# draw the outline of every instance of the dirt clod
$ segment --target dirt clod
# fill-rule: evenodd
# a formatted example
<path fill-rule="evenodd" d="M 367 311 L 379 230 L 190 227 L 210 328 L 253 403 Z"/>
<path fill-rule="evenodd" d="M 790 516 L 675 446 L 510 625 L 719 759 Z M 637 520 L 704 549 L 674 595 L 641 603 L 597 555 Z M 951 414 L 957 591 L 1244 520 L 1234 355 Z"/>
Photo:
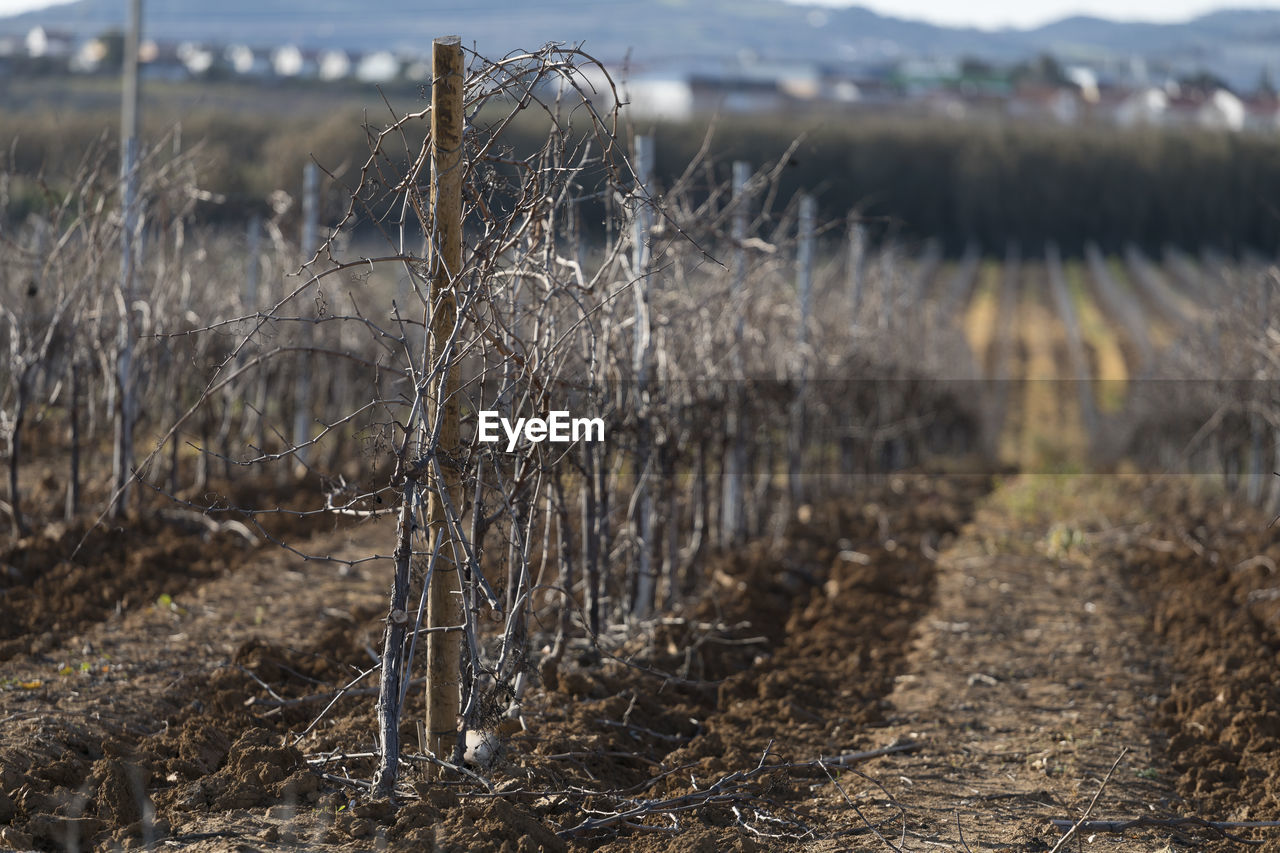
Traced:
<path fill-rule="evenodd" d="M 149 811 L 152 807 L 146 794 L 149 779 L 146 770 L 137 764 L 126 764 L 116 758 L 100 760 L 93 768 L 93 777 L 98 779 L 96 802 L 98 815 L 112 826 L 126 827 L 139 821 L 145 811 Z"/>

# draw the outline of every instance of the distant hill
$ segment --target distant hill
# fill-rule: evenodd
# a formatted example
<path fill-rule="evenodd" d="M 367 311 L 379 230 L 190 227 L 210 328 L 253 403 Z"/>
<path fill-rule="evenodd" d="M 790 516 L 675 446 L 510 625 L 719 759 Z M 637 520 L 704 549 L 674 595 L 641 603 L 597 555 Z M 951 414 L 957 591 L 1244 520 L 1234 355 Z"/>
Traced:
<path fill-rule="evenodd" d="M 233 41 L 255 44 L 292 42 L 317 47 L 424 49 L 435 35 L 458 34 L 487 53 L 501 53 L 554 41 L 582 42 L 602 59 L 621 60 L 630 53 L 642 62 L 671 57 L 714 58 L 749 50 L 773 57 L 847 58 L 871 47 L 883 53 L 886 41 L 927 48 L 961 39 L 980 44 L 991 40 L 976 31 L 955 31 L 922 23 L 883 17 L 859 7 L 821 12 L 772 0 L 542 0 L 451 0 L 425 3 L 420 0 L 382 0 L 373 4 L 354 4 L 344 0 L 227 0 L 209 5 L 185 0 L 146 0 L 146 33 L 155 38 Z M 0 20 L 0 30 L 23 31 L 38 24 L 89 36 L 123 24 L 126 4 L 121 0 L 79 0 L 75 2 Z"/>
<path fill-rule="evenodd" d="M 990 31 L 945 27 L 880 15 L 860 7 L 836 9 L 790 5 L 779 0 L 490 0 L 427 2 L 420 0 L 383 0 L 374 7 L 342 0 L 222 0 L 216 3 L 194 3 L 189 0 L 147 0 L 145 32 L 151 38 L 268 45 L 287 43 L 364 51 L 382 48 L 425 51 L 434 36 L 456 33 L 490 56 L 551 41 L 580 42 L 597 57 L 614 63 L 628 57 L 640 68 L 673 64 L 683 69 L 748 54 L 775 60 L 808 60 L 838 64 L 872 64 L 904 57 L 976 57 L 1003 63 L 1050 51 L 1062 56 L 1122 61 L 1134 58 L 1183 69 L 1205 68 L 1240 85 L 1252 85 L 1266 66 L 1280 80 L 1280 10 L 1228 10 L 1176 24 L 1129 23 L 1075 16 L 1034 29 Z M 125 0 L 80 0 L 0 20 L 0 32 L 24 32 L 37 24 L 87 37 L 123 25 Z"/>

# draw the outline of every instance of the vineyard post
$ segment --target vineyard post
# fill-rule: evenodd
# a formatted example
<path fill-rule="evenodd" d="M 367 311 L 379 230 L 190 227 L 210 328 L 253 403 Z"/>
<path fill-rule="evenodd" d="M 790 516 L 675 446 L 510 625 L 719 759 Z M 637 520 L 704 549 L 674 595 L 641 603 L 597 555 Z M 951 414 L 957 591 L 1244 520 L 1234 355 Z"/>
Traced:
<path fill-rule="evenodd" d="M 722 545 L 733 545 L 740 541 L 744 532 L 743 480 L 746 464 L 746 450 L 743 436 L 745 408 L 745 367 L 743 357 L 743 344 L 745 325 L 746 240 L 749 215 L 749 202 L 746 191 L 751 172 L 750 163 L 736 160 L 733 164 L 732 187 L 733 216 L 732 221 L 733 268 L 730 303 L 735 314 L 731 356 L 732 374 L 730 386 L 731 397 L 727 412 L 726 428 L 729 445 L 725 461 L 722 518 Z"/>
<path fill-rule="evenodd" d="M 1223 431 L 1215 428 L 1209 439 L 1210 470 L 1222 476 L 1224 486 L 1228 493 L 1234 493 L 1237 485 L 1234 475 L 1230 449 L 1226 447 Z M 1211 319 L 1211 337 L 1212 363 L 1220 365 L 1224 362 L 1225 347 L 1222 338 L 1222 331 L 1226 320 L 1221 311 L 1215 313 Z M 1223 391 L 1223 386 L 1226 382 L 1226 375 L 1218 375 L 1215 384 L 1220 395 Z"/>
<path fill-rule="evenodd" d="M 462 271 L 463 93 L 465 83 L 461 40 L 456 35 L 434 39 L 431 114 L 431 194 L 432 224 L 430 346 L 429 374 L 440 370 L 439 396 L 430 407 L 437 447 L 428 451 L 442 461 L 436 470 L 443 472 L 443 482 L 435 482 L 429 494 L 428 519 L 430 548 L 442 561 L 433 574 L 428 594 L 427 619 L 427 648 L 426 727 L 430 752 L 447 761 L 452 757 L 457 738 L 460 697 L 461 625 L 463 620 L 460 578 L 448 530 L 446 497 L 454 507 L 463 507 L 456 457 L 459 441 L 458 378 L 448 363 L 451 339 L 457 316 L 456 288 Z"/>
<path fill-rule="evenodd" d="M 851 308 L 850 321 L 850 331 L 856 334 L 859 326 L 859 319 L 863 297 L 866 245 L 866 229 L 858 220 L 857 210 L 850 212 L 847 241 L 846 276 Z M 840 446 L 841 472 L 846 475 L 852 475 L 855 471 L 854 439 L 849 425 L 846 425 L 840 437 Z"/>
<path fill-rule="evenodd" d="M 880 258 L 881 278 L 881 295 L 877 325 L 879 329 L 887 331 L 890 327 L 893 319 L 892 315 L 897 295 L 894 281 L 895 267 L 895 247 L 890 237 L 886 234 L 881 250 Z"/>
<path fill-rule="evenodd" d="M 600 524 L 595 477 L 596 465 L 596 454 L 591 443 L 582 443 L 583 480 L 580 492 L 580 524 L 582 541 L 581 549 L 585 587 L 586 620 L 589 634 L 594 637 L 599 634 L 601 627 L 601 588 L 599 546 L 599 528 Z"/>
<path fill-rule="evenodd" d="M 1256 391 L 1260 388 L 1265 366 L 1265 359 L 1263 355 L 1269 322 L 1269 275 L 1264 274 L 1259 296 L 1260 305 L 1259 320 L 1260 351 L 1253 359 L 1249 398 L 1253 405 L 1250 414 L 1251 443 L 1250 452 L 1250 464 L 1248 488 L 1248 500 L 1255 505 L 1261 503 L 1263 492 L 1263 420 L 1259 409 L 1265 402 L 1263 396 Z"/>
<path fill-rule="evenodd" d="M 798 385 L 790 408 L 789 441 L 789 490 L 793 510 L 801 505 L 806 497 L 802 482 L 802 466 L 805 419 L 805 398 L 808 369 L 808 328 L 810 319 L 814 257 L 814 241 L 816 222 L 816 202 L 812 195 L 804 194 L 799 202 L 798 241 L 796 261 L 796 272 L 798 307 L 796 342 L 798 364 Z"/>
<path fill-rule="evenodd" d="M 311 419 L 311 354 L 310 349 L 314 336 L 311 324 L 303 321 L 301 335 L 301 346 L 304 350 L 298 354 L 297 364 L 298 374 L 295 389 L 295 406 L 293 430 L 293 441 L 297 462 L 296 472 L 299 477 L 305 473 L 308 455 L 306 445 L 310 441 Z M 304 274 L 316 250 L 319 211 L 318 196 L 319 173 L 317 165 L 312 161 L 304 165 L 303 181 L 301 252 Z"/>
<path fill-rule="evenodd" d="M 64 517 L 68 521 L 72 521 L 79 512 L 81 487 L 81 441 L 80 404 L 82 393 L 82 370 L 79 355 L 72 355 L 68 363 L 70 389 L 68 409 L 70 446 L 68 450 L 69 468 Z"/>
<path fill-rule="evenodd" d="M 133 361 L 134 331 L 133 315 L 135 270 L 137 263 L 134 240 L 137 227 L 138 140 L 139 120 L 138 58 L 142 13 L 142 0 L 131 0 L 128 26 L 124 41 L 121 125 L 121 180 L 123 223 L 121 235 L 120 322 L 117 339 L 115 436 L 113 444 L 113 489 L 117 497 L 111 513 L 116 517 L 122 516 L 128 503 L 132 478 L 133 432 L 136 410 Z"/>
<path fill-rule="evenodd" d="M 23 517 L 19 487 L 19 471 L 21 460 L 22 433 L 27 405 L 29 378 L 32 372 L 30 363 L 24 364 L 18 359 L 14 359 L 11 368 L 16 374 L 15 383 L 16 397 L 11 425 L 9 424 L 7 445 L 9 509 L 15 539 L 25 536 L 29 531 Z M 15 342 L 18 336 L 17 323 L 10 318 L 13 327 L 11 334 Z M 11 344 L 11 348 L 17 355 L 18 347 Z"/>
<path fill-rule="evenodd" d="M 243 291 L 244 307 L 247 311 L 256 312 L 258 307 L 258 294 L 260 274 L 260 260 L 262 229 L 261 215 L 255 213 L 249 220 L 246 237 L 247 245 L 246 271 Z"/>
<path fill-rule="evenodd" d="M 652 426 L 649 422 L 648 385 L 651 360 L 652 321 L 650 312 L 649 281 L 651 215 L 648 201 L 654 163 L 654 141 L 652 136 L 642 135 L 635 138 L 635 168 L 634 253 L 633 260 L 635 281 L 633 287 L 635 310 L 633 362 L 632 366 L 636 389 L 637 423 L 636 488 L 633 528 L 638 548 L 635 589 L 632 611 L 634 615 L 643 618 L 652 612 L 655 599 L 656 581 L 652 550 L 653 507 L 652 492 L 648 484 L 652 459 Z"/>
<path fill-rule="evenodd" d="M 1266 329 L 1270 328 L 1271 313 L 1275 305 L 1275 292 L 1280 271 L 1277 267 L 1271 266 L 1268 271 L 1264 285 L 1264 308 L 1263 315 L 1267 324 Z M 1270 486 L 1267 504 L 1268 510 L 1275 513 L 1280 506 L 1280 476 L 1273 475 L 1270 479 Z M 1280 469 L 1280 427 L 1273 427 L 1273 442 L 1272 465 L 1273 469 Z M 1271 390 L 1273 397 L 1267 401 L 1273 408 L 1276 402 L 1274 398 L 1274 383 L 1267 383 L 1266 387 Z M 1267 339 L 1264 335 L 1264 347 Z"/>
<path fill-rule="evenodd" d="M 579 552 L 582 569 L 580 573 L 584 580 L 585 619 L 589 636 L 596 637 L 600 631 L 601 598 L 600 549 L 602 527 L 605 522 L 599 515 L 600 507 L 595 479 L 597 467 L 604 468 L 607 463 L 599 456 L 597 446 L 594 442 L 584 442 L 580 444 L 583 479 L 579 491 L 581 540 Z M 576 204 L 571 207 L 570 227 L 580 270 L 587 268 L 583 238 L 581 206 Z M 582 356 L 588 365 L 597 364 L 595 341 L 588 336 L 582 341 Z M 593 386 L 597 383 L 594 373 L 590 381 Z"/>
<path fill-rule="evenodd" d="M 242 315 L 256 315 L 259 309 L 259 286 L 262 266 L 261 247 L 263 225 L 261 216 L 255 212 L 251 217 L 247 226 L 246 238 L 247 248 L 246 269 L 243 290 Z M 262 416 L 265 406 L 260 397 L 258 405 L 250 404 L 248 397 L 250 392 L 246 388 L 242 404 L 244 410 L 253 414 L 246 418 L 241 427 L 248 434 L 248 425 L 254 421 L 261 425 Z M 242 367 L 248 357 L 248 352 L 243 350 L 236 358 L 236 367 Z M 258 447 L 263 447 L 264 443 L 260 441 Z M 266 383 L 260 383 L 260 389 Z"/>
<path fill-rule="evenodd" d="M 866 247 L 866 228 L 855 219 L 856 213 L 851 215 L 852 222 L 849 230 L 847 268 L 846 272 L 852 305 L 852 314 L 853 326 L 857 328 L 863 295 L 864 266 Z"/>
<path fill-rule="evenodd" d="M 936 300 L 926 299 L 930 285 L 941 264 L 942 250 L 939 241 L 935 238 L 930 238 L 918 262 L 908 305 L 909 310 L 918 305 L 923 306 L 925 313 L 925 332 L 932 338 L 938 320 L 937 313 L 938 304 Z"/>
<path fill-rule="evenodd" d="M 808 345 L 808 323 L 810 318 L 814 261 L 814 244 L 816 224 L 816 202 L 813 196 L 806 194 L 801 197 L 799 207 L 797 264 L 796 269 L 799 306 L 799 321 L 797 329 L 797 345 L 802 352 Z"/>

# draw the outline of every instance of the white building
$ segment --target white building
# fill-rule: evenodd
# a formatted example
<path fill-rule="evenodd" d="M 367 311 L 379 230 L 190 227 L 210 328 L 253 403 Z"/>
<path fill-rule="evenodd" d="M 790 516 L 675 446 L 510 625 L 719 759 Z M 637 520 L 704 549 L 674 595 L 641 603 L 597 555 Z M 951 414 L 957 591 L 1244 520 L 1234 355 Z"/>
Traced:
<path fill-rule="evenodd" d="M 388 51 L 378 51 L 363 55 L 356 66 L 355 75 L 360 81 L 370 83 L 386 83 L 392 81 L 399 75 L 401 66 L 400 60 L 392 53 Z"/>
<path fill-rule="evenodd" d="M 109 51 L 106 42 L 100 38 L 94 38 L 84 41 L 75 51 L 70 61 L 69 67 L 71 71 L 79 73 L 91 73 L 96 71 L 106 59 Z"/>
<path fill-rule="evenodd" d="M 270 69 L 270 66 L 265 55 L 246 45 L 240 44 L 235 44 L 227 47 L 224 52 L 224 58 L 234 73 L 244 76 L 266 76 Z"/>
<path fill-rule="evenodd" d="M 1216 89 L 1203 103 L 1196 112 L 1196 123 L 1205 128 L 1215 130 L 1240 131 L 1245 127 L 1247 115 L 1246 107 L 1240 98 L 1225 89 Z"/>
<path fill-rule="evenodd" d="M 1169 108 L 1169 97 L 1165 90 L 1152 86 L 1146 86 L 1133 91 L 1116 105 L 1113 112 L 1113 120 L 1117 125 L 1127 128 L 1140 126 L 1157 125 L 1164 123 L 1166 114 Z"/>
<path fill-rule="evenodd" d="M 352 64 L 350 56 L 343 50 L 323 50 L 317 56 L 317 73 L 320 79 L 326 81 L 332 81 L 344 79 L 351 74 Z"/>
<path fill-rule="evenodd" d="M 183 42 L 177 46 L 177 56 L 192 76 L 201 76 L 209 72 L 213 66 L 215 59 L 215 55 L 212 49 L 207 48 L 194 42 Z"/>
<path fill-rule="evenodd" d="M 681 77 L 656 75 L 639 76 L 628 81 L 622 86 L 623 96 L 628 103 L 629 114 L 637 118 L 651 119 L 684 120 L 691 118 L 694 111 L 694 92 L 687 79 Z"/>
<path fill-rule="evenodd" d="M 69 34 L 52 31 L 38 25 L 30 30 L 24 40 L 28 57 L 37 58 L 64 59 L 70 57 L 73 51 L 74 44 L 73 39 Z"/>
<path fill-rule="evenodd" d="M 273 73 L 278 77 L 291 78 L 303 76 L 310 77 L 316 75 L 316 62 L 295 45 L 284 45 L 272 51 L 270 60 Z"/>

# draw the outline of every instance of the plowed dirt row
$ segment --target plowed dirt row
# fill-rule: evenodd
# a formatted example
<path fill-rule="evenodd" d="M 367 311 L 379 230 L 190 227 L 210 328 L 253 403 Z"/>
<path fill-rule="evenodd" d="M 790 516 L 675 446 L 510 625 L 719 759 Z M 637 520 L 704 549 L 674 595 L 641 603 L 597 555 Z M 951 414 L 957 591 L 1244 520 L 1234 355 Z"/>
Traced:
<path fill-rule="evenodd" d="M 1097 518 L 1054 520 L 1035 510 L 1070 481 L 1048 476 L 1025 479 L 1003 487 L 939 561 L 936 604 L 924 621 L 906 667 L 890 697 L 890 731 L 896 738 L 924 740 L 931 748 L 895 758 L 884 772 L 889 793 L 909 810 L 908 835 L 963 850 L 960 832 L 973 849 L 1048 849 L 1058 836 L 1049 821 L 1078 818 L 1121 751 L 1128 750 L 1099 801 L 1106 815 L 1168 817 L 1181 806 L 1169 787 L 1167 762 L 1152 738 L 1150 719 L 1164 697 L 1172 657 L 1148 638 L 1145 606 L 1109 570 L 1094 563 L 1082 552 L 1083 535 Z M 1150 833 L 1097 844 L 1101 849 L 1158 850 L 1166 847 L 1168 834 Z"/>
<path fill-rule="evenodd" d="M 266 749 L 262 722 L 285 716 L 274 704 L 252 705 L 257 700 L 274 701 L 261 684 L 272 678 L 280 690 L 313 692 L 371 662 L 359 649 L 375 641 L 366 623 L 381 603 L 367 565 L 352 567 L 323 560 L 307 562 L 280 549 L 248 554 L 241 548 L 235 561 L 203 566 L 194 583 L 177 562 L 166 572 L 149 569 L 140 587 L 177 590 L 120 609 L 101 621 L 43 638 L 30 654 L 17 654 L 0 667 L 0 717 L 6 734 L 0 746 L 0 822 L 7 823 L 0 847 L 56 849 L 103 847 L 165 838 L 183 840 L 181 809 L 167 810 L 166 803 L 182 795 L 227 807 L 291 800 L 319 791 L 318 779 L 303 768 L 296 752 Z M 388 540 L 385 528 L 370 526 L 314 537 L 305 545 L 313 554 L 356 560 L 377 552 Z M 241 774 L 234 765 L 238 756 L 256 758 Z M 182 789 L 186 781 L 201 780 L 202 793 Z M 315 712 L 322 706 L 307 704 L 299 709 Z M 216 777 L 207 791 L 202 781 Z"/>
<path fill-rule="evenodd" d="M 387 583 L 381 563 L 305 562 L 282 551 L 250 554 L 174 594 L 50 638 L 1 665 L 0 848 L 59 850 L 151 846 L 187 849 L 692 850 L 1046 850 L 1063 832 L 1049 821 L 1079 818 L 1121 750 L 1128 750 L 1099 797 L 1092 817 L 1256 821 L 1280 817 L 1280 703 L 1274 534 L 1262 518 L 1183 482 L 1105 477 L 1023 476 L 1005 481 L 985 499 L 983 478 L 894 477 L 845 506 L 819 508 L 780 539 L 711 559 L 703 594 L 640 644 L 576 642 L 560 668 L 544 668 L 524 704 L 525 730 L 512 735 L 494 766 L 476 767 L 488 788 L 469 778 L 429 786 L 410 756 L 400 810 L 360 797 L 374 745 L 371 697 L 345 696 L 300 740 L 335 690 L 372 666 Z M 1207 830 L 1183 826 L 1081 835 L 1072 849 L 1209 849 L 1224 843 Z M 304 549 L 344 560 L 387 551 L 393 531 L 384 523 L 315 535 Z M 414 745 L 422 697 L 413 689 L 402 736 Z M 1266 830 L 1240 830 L 1269 846 L 1278 847 Z M 895 750 L 879 757 L 837 758 L 884 748 Z"/>
<path fill-rule="evenodd" d="M 0 748 L 4 843 L 46 849 L 131 847 L 151 841 L 194 849 L 397 846 L 406 849 L 522 849 L 648 845 L 669 840 L 620 823 L 593 830 L 572 831 L 593 810 L 616 808 L 629 798 L 650 801 L 699 795 L 707 781 L 765 765 L 765 774 L 737 790 L 731 804 L 707 803 L 689 813 L 681 826 L 716 849 L 762 840 L 740 826 L 735 804 L 753 827 L 775 818 L 792 834 L 838 831 L 866 832 L 840 805 L 836 817 L 826 813 L 833 789 L 811 796 L 824 773 L 776 766 L 883 745 L 880 698 L 890 689 L 912 629 L 932 597 L 932 555 L 964 520 L 985 481 L 898 478 L 866 502 L 825 510 L 772 545 L 760 543 L 708 566 L 713 585 L 679 618 L 665 622 L 643 648 L 615 648 L 617 658 L 600 659 L 584 639 L 560 671 L 548 671 L 526 703 L 527 732 L 512 737 L 501 763 L 484 771 L 502 796 L 469 796 L 461 784 L 418 788 L 426 798 L 393 814 L 385 804 L 358 804 L 358 791 L 340 778 L 368 779 L 374 742 L 370 697 L 346 697 L 295 747 L 288 733 L 303 731 L 339 685 L 373 664 L 385 583 L 376 563 L 303 562 L 284 552 L 251 555 L 208 580 L 15 655 L 0 668 L 6 741 Z M 386 550 L 392 532 L 384 524 L 318 536 L 303 550 L 349 560 Z M 404 740 L 415 744 L 414 718 L 421 715 L 419 691 L 411 691 Z M 660 810 L 631 824 L 664 823 Z"/>

